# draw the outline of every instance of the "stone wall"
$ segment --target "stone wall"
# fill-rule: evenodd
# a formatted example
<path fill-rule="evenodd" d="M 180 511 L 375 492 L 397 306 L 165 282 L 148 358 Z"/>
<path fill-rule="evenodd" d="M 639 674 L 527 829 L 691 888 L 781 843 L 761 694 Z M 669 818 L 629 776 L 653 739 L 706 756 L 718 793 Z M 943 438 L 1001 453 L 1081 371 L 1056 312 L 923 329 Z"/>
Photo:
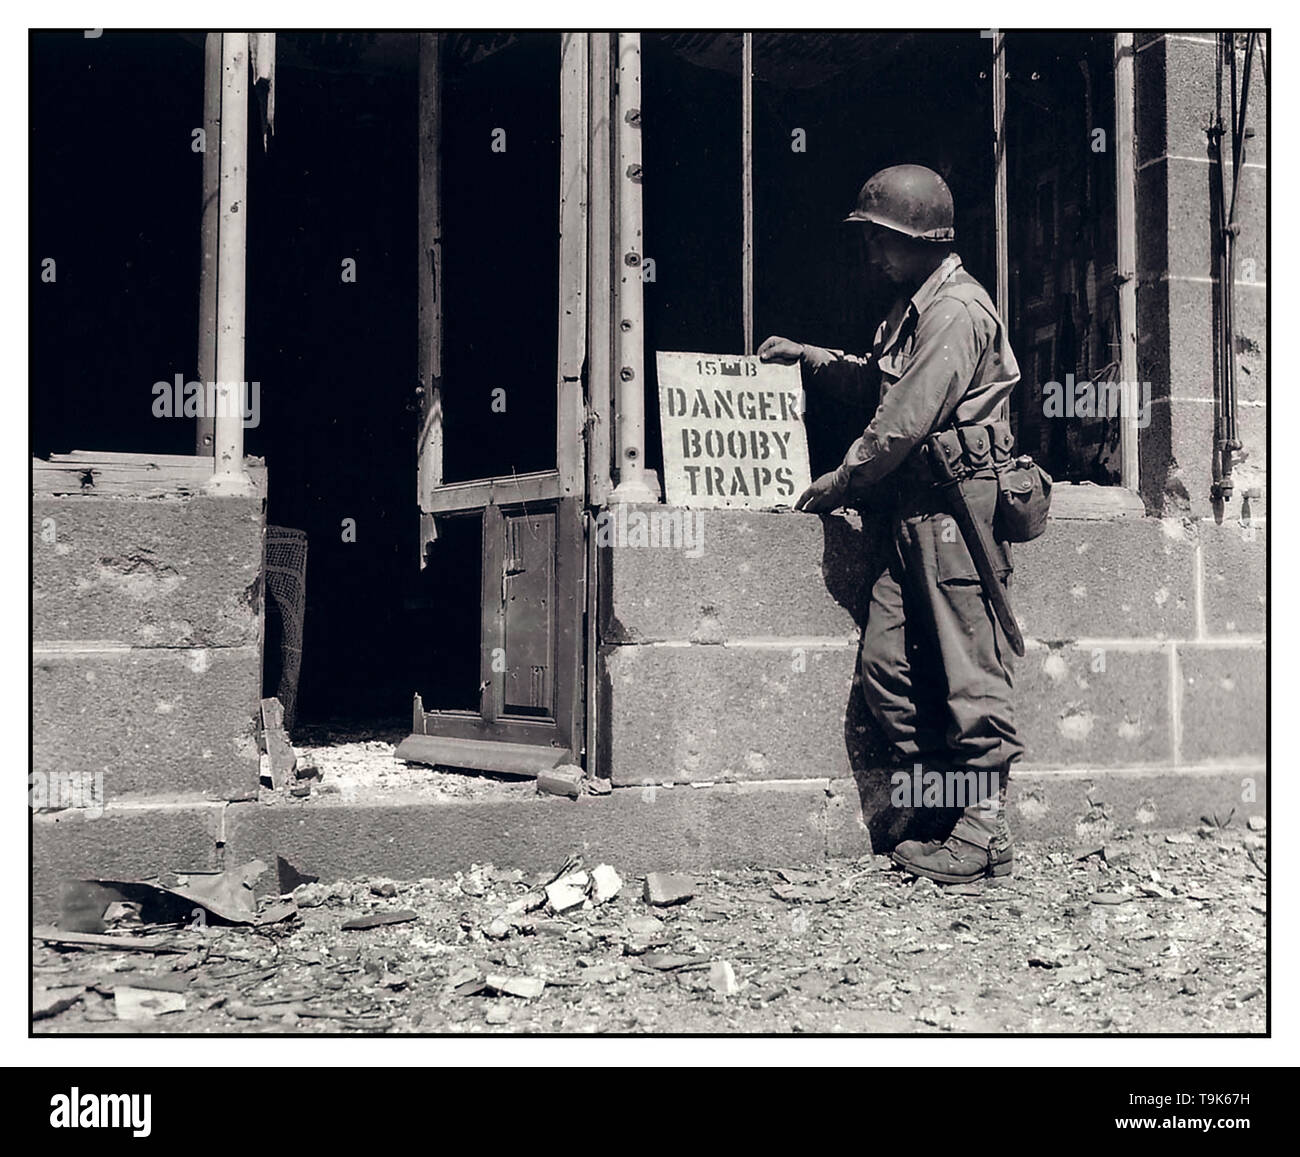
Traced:
<path fill-rule="evenodd" d="M 1268 91 L 1258 50 L 1252 67 L 1248 124 L 1255 134 L 1246 142 L 1237 206 L 1240 233 L 1237 239 L 1234 312 L 1241 463 L 1234 473 L 1235 493 L 1227 510 L 1213 508 L 1210 491 L 1214 425 L 1215 233 L 1211 219 L 1213 162 L 1206 132 L 1216 113 L 1216 34 L 1208 33 L 1140 34 L 1136 37 L 1136 101 L 1138 188 L 1138 367 L 1141 380 L 1151 382 L 1154 411 L 1152 423 L 1140 436 L 1142 492 L 1152 512 L 1233 520 L 1246 516 L 1242 504 L 1248 490 L 1258 492 L 1247 509 L 1254 519 L 1264 516 L 1267 455 L 1267 335 L 1268 227 L 1267 211 Z M 1230 118 L 1225 68 L 1224 118 Z M 1244 73 L 1244 52 L 1238 52 L 1238 73 Z M 1230 132 L 1223 148 L 1231 156 Z"/>
<path fill-rule="evenodd" d="M 828 779 L 855 787 L 867 827 L 885 837 L 899 822 L 890 812 L 883 745 L 855 687 L 864 594 L 877 566 L 883 528 L 871 519 L 738 512 L 700 512 L 697 549 L 610 547 L 603 552 L 600 678 L 603 694 L 599 739 L 601 762 L 617 786 Z M 1242 778 L 1262 797 L 1265 738 L 1263 530 L 1202 521 L 1134 517 L 1112 519 L 1054 519 L 1042 539 L 1017 548 L 1012 597 L 1029 646 L 1016 668 L 1016 711 L 1028 752 L 1016 779 L 1032 820 L 1042 819 L 1035 806 L 1071 782 L 1079 820 L 1090 812 L 1087 777 L 1123 777 L 1143 790 L 1127 792 L 1123 821 L 1152 823 L 1183 816 L 1190 805 L 1242 811 Z"/>
<path fill-rule="evenodd" d="M 226 800 L 255 797 L 259 765 L 256 729 L 261 684 L 263 496 L 251 497 L 36 495 L 33 500 L 33 770 L 40 775 L 103 776 L 103 794 L 113 802 L 160 796 Z"/>

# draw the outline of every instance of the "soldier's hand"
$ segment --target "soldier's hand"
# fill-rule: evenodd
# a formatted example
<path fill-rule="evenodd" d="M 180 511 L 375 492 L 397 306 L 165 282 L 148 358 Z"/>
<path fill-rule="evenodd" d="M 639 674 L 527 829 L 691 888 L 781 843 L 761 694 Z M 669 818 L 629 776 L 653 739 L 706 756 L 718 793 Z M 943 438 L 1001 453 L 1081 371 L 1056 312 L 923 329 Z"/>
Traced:
<path fill-rule="evenodd" d="M 804 351 L 803 346 L 786 338 L 774 335 L 767 338 L 759 347 L 757 353 L 761 362 L 772 362 L 783 365 L 797 364 L 801 359 Z"/>
<path fill-rule="evenodd" d="M 801 495 L 795 505 L 795 510 L 813 513 L 830 512 L 844 503 L 845 491 L 837 482 L 836 472 L 832 471 L 821 476 Z"/>

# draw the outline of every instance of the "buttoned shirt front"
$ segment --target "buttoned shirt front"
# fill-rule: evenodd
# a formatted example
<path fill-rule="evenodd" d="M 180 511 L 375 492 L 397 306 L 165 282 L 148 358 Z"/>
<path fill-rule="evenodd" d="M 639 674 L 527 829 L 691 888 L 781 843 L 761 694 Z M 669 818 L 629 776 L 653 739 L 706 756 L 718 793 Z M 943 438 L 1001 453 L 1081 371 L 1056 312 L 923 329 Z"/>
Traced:
<path fill-rule="evenodd" d="M 1001 321 L 987 292 L 964 269 L 959 255 L 951 253 L 910 297 L 899 298 L 876 332 L 868 359 L 808 346 L 803 360 L 814 376 L 840 367 L 857 372 L 874 364 L 880 372 L 880 403 L 870 424 L 850 448 L 836 476 L 837 485 L 874 482 L 895 470 L 924 438 L 949 424 L 1006 420 L 1009 395 L 1021 376 Z"/>

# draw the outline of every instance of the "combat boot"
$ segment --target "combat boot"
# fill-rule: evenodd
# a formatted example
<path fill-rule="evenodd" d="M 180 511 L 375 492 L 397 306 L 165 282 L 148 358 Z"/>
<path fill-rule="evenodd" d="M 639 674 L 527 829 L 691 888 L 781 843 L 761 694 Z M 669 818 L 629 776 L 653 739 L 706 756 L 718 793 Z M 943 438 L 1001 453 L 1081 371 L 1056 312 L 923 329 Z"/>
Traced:
<path fill-rule="evenodd" d="M 944 841 L 907 841 L 898 845 L 891 858 L 897 866 L 917 876 L 923 876 L 940 883 L 957 884 L 992 876 L 997 877 L 1011 875 L 1013 868 L 1013 850 L 1010 841 L 995 841 L 987 847 L 971 843 L 954 834 Z"/>

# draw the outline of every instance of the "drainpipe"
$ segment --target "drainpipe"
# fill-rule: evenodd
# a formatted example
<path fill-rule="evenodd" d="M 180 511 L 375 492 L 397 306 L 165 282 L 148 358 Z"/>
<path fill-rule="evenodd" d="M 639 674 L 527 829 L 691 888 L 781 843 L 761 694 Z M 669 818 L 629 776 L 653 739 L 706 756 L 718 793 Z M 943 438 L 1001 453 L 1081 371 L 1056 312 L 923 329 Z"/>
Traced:
<path fill-rule="evenodd" d="M 222 34 L 222 76 L 220 169 L 216 307 L 217 327 L 216 354 L 216 415 L 214 427 L 214 474 L 207 487 L 211 492 L 236 494 L 249 492 L 250 483 L 243 466 L 244 336 L 246 290 L 245 277 L 246 250 L 249 38 L 247 33 Z"/>
<path fill-rule="evenodd" d="M 1213 462 L 1211 496 L 1218 504 L 1230 502 L 1234 490 L 1233 473 L 1236 455 L 1241 449 L 1238 427 L 1235 320 L 1235 241 L 1241 230 L 1235 214 L 1246 139 L 1254 134 L 1246 127 L 1251 70 L 1257 34 L 1249 33 L 1239 102 L 1238 98 L 1235 32 L 1220 33 L 1217 67 L 1217 107 L 1215 123 L 1207 131 L 1214 156 L 1218 203 L 1218 317 L 1216 336 L 1218 349 L 1218 431 Z M 1229 62 L 1230 122 L 1225 128 L 1222 112 L 1222 69 L 1225 52 Z M 1225 169 L 1223 135 L 1231 130 L 1232 164 L 1231 193 Z"/>
<path fill-rule="evenodd" d="M 642 182 L 640 82 L 640 33 L 618 33 L 617 98 L 616 102 L 617 144 L 616 196 L 618 207 L 616 250 L 619 276 L 616 291 L 616 363 L 618 367 L 615 401 L 619 483 L 610 496 L 611 503 L 658 503 L 661 493 L 657 476 L 644 468 L 645 409 L 644 326 L 642 286 Z"/>

